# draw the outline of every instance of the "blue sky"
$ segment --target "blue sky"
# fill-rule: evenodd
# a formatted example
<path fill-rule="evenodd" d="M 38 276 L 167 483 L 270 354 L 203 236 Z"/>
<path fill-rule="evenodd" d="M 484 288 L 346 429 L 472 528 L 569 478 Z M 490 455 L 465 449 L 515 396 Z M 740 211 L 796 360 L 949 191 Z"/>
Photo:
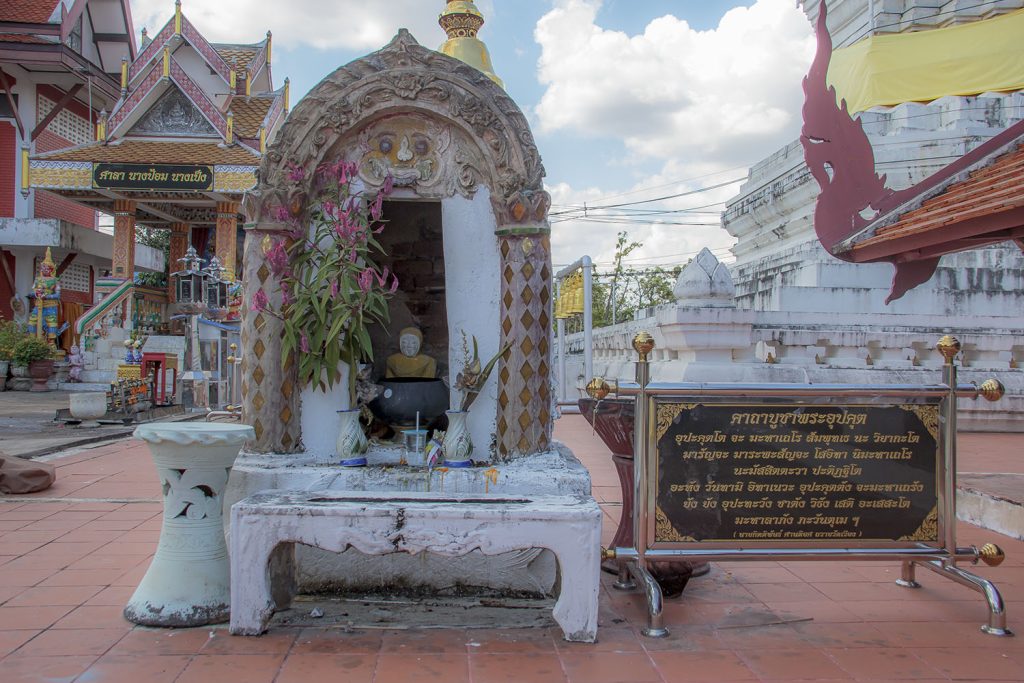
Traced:
<path fill-rule="evenodd" d="M 599 262 L 610 261 L 617 231 L 624 229 L 646 245 L 636 256 L 636 265 L 674 265 L 706 245 L 726 259 L 733 239 L 715 224 L 725 201 L 738 192 L 738 184 L 703 192 L 702 188 L 742 177 L 747 167 L 794 139 L 799 129 L 800 81 L 813 52 L 810 24 L 792 0 L 476 0 L 487 21 L 480 35 L 490 48 L 494 68 L 530 121 L 547 170 L 547 184 L 557 208 L 600 205 L 610 197 L 635 201 L 697 190 L 697 194 L 652 204 L 645 208 L 675 210 L 703 207 L 701 213 L 672 221 L 572 220 L 552 224 L 555 264 L 573 261 L 587 251 Z M 437 47 L 445 37 L 435 22 L 445 0 L 290 0 L 183 0 L 183 12 L 213 42 L 256 42 L 270 29 L 274 34 L 274 76 L 277 84 L 290 77 L 293 104 L 330 71 L 386 44 L 400 27 L 407 27 L 424 46 Z M 131 0 L 136 29 L 158 30 L 174 12 L 172 0 Z"/>

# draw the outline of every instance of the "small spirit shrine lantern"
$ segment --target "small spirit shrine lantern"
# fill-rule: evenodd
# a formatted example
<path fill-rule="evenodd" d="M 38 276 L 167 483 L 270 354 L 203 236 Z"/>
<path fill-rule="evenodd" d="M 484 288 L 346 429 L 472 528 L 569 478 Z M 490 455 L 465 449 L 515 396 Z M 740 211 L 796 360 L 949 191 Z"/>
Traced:
<path fill-rule="evenodd" d="M 171 274 L 175 279 L 177 301 L 182 308 L 195 308 L 201 306 L 204 292 L 204 283 L 207 277 L 207 273 L 203 272 L 201 268 L 202 260 L 191 245 L 186 252 L 185 256 L 178 261 L 182 264 L 182 270 Z"/>
<path fill-rule="evenodd" d="M 209 263 L 204 270 L 204 281 L 205 291 L 204 302 L 208 311 L 224 311 L 228 301 L 228 282 L 225 277 L 226 269 L 221 263 L 217 256 L 213 256 Z"/>

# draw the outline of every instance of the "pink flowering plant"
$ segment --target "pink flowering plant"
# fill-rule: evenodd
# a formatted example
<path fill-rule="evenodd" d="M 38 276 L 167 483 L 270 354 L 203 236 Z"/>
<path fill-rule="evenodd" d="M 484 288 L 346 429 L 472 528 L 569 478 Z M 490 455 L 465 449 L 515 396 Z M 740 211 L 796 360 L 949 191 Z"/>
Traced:
<path fill-rule="evenodd" d="M 385 253 L 376 238 L 385 228 L 381 220 L 384 198 L 393 190 L 390 178 L 379 192 L 371 196 L 354 190 L 353 182 L 357 169 L 355 164 L 344 161 L 319 167 L 313 180 L 315 194 L 308 223 L 302 223 L 281 206 L 276 217 L 291 226 L 290 237 L 277 239 L 266 253 L 267 264 L 279 282 L 282 300 L 280 310 L 273 310 L 264 292 L 258 292 L 251 303 L 252 310 L 269 312 L 284 322 L 282 357 L 286 359 L 296 354 L 301 385 L 313 384 L 320 389 L 330 388 L 341 379 L 340 361 L 354 369 L 358 363 L 374 359 L 368 327 L 373 324 L 389 323 L 388 302 L 398 287 L 397 277 L 386 267 L 380 267 L 375 260 Z M 348 372 L 350 407 L 356 407 L 356 371 Z M 292 166 L 289 176 L 293 182 L 301 182 L 305 175 L 303 168 Z"/>

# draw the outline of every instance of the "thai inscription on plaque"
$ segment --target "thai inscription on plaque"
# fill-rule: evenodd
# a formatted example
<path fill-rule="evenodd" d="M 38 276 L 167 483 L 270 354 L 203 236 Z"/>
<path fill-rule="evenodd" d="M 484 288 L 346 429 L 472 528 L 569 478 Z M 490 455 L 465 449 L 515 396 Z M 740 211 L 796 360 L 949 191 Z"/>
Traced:
<path fill-rule="evenodd" d="M 934 404 L 854 405 L 788 405 L 657 402 L 657 419 L 655 543 L 696 542 L 771 542 L 775 544 L 854 541 L 937 542 L 937 482 L 939 405 Z"/>
<path fill-rule="evenodd" d="M 207 165 L 156 165 L 109 163 L 94 163 L 93 168 L 93 187 L 111 189 L 158 190 L 180 190 L 207 191 L 213 189 L 214 172 L 212 167 Z"/>

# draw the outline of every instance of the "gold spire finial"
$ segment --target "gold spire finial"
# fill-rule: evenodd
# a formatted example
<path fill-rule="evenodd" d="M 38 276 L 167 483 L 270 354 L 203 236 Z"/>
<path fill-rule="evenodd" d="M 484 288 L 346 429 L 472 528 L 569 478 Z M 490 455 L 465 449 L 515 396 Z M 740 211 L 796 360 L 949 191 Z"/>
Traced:
<path fill-rule="evenodd" d="M 439 17 L 439 23 L 449 39 L 439 48 L 439 52 L 457 59 L 479 70 L 504 89 L 504 82 L 495 74 L 487 46 L 476 36 L 485 22 L 484 18 L 472 0 L 448 0 L 445 8 Z"/>

